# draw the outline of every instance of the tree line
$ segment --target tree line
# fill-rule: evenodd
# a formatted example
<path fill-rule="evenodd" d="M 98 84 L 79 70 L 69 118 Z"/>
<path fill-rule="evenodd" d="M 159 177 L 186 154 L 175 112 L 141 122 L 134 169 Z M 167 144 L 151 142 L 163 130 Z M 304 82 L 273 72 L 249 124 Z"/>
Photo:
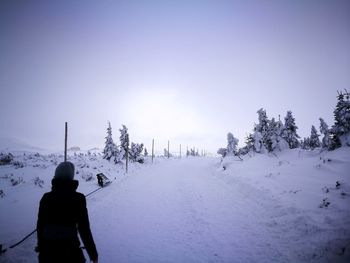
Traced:
<path fill-rule="evenodd" d="M 284 149 L 290 149 L 301 148 L 306 150 L 319 148 L 322 150 L 334 150 L 342 146 L 350 146 L 350 94 L 347 91 L 343 92 L 338 92 L 337 101 L 334 111 L 334 123 L 330 128 L 323 118 L 319 118 L 320 122 L 319 131 L 320 129 L 320 135 L 314 125 L 311 126 L 311 132 L 309 137 L 301 139 L 297 132 L 297 128 L 292 112 L 288 110 L 283 122 L 278 117 L 278 121 L 273 118 L 269 119 L 266 114 L 266 110 L 262 108 L 257 111 L 258 115 L 258 123 L 253 127 L 253 132 L 248 134 L 243 147 L 238 149 L 238 139 L 234 137 L 232 133 L 227 133 L 227 147 L 218 149 L 217 153 L 224 157 L 228 155 L 244 155 L 250 152 L 262 153 L 269 152 L 280 151 Z M 322 134 L 322 139 L 320 139 Z"/>

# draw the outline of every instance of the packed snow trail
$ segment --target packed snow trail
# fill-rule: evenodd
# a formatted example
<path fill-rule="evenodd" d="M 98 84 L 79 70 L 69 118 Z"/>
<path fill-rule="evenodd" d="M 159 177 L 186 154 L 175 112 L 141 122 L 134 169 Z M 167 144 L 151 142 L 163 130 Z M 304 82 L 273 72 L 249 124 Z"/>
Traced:
<path fill-rule="evenodd" d="M 137 172 L 119 184 L 114 184 L 91 198 L 89 208 L 92 227 L 98 248 L 101 262 L 270 262 L 274 261 L 287 262 L 292 259 L 288 257 L 281 241 L 274 238 L 272 233 L 266 230 L 266 222 L 264 217 L 270 214 L 266 209 L 275 209 L 275 201 L 261 193 L 255 194 L 245 184 L 228 185 L 213 175 L 216 160 L 211 161 L 199 159 L 183 159 L 179 160 L 164 161 L 146 168 L 141 173 Z M 279 252 L 281 247 L 285 253 Z"/>

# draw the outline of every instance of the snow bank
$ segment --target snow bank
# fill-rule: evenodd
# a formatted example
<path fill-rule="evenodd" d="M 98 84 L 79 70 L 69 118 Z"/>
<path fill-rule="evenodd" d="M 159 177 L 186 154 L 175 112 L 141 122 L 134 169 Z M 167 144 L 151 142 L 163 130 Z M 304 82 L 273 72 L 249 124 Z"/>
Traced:
<path fill-rule="evenodd" d="M 292 246 L 287 249 L 293 254 L 300 254 L 295 260 L 299 262 L 319 261 L 324 262 L 348 262 L 350 256 L 350 147 L 343 147 L 333 151 L 325 151 L 320 153 L 319 150 L 309 151 L 297 149 L 284 151 L 276 155 L 256 154 L 250 157 L 245 155 L 244 161 L 228 160 L 224 159 L 218 166 L 216 175 L 227 184 L 239 184 L 243 188 L 249 188 L 250 195 L 262 196 L 259 202 L 263 202 L 263 196 L 268 196 L 273 199 L 275 208 L 270 211 L 270 220 L 267 224 L 271 230 L 278 229 L 278 235 L 291 241 Z"/>

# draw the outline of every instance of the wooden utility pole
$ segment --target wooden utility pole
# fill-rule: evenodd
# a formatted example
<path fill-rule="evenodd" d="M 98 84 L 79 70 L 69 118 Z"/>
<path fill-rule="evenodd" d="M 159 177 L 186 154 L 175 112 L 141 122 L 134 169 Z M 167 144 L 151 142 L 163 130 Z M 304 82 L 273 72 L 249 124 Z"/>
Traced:
<path fill-rule="evenodd" d="M 170 158 L 169 146 L 170 144 L 168 139 L 168 141 L 168 158 Z"/>
<path fill-rule="evenodd" d="M 126 173 L 128 173 L 128 166 L 129 152 L 129 137 L 127 133 L 127 137 L 126 152 Z"/>
<path fill-rule="evenodd" d="M 65 138 L 64 153 L 64 162 L 68 161 L 67 160 L 67 141 L 68 129 L 68 125 L 66 121 L 65 123 Z"/>
<path fill-rule="evenodd" d="M 154 139 L 152 139 L 152 162 L 153 164 L 154 154 Z"/>

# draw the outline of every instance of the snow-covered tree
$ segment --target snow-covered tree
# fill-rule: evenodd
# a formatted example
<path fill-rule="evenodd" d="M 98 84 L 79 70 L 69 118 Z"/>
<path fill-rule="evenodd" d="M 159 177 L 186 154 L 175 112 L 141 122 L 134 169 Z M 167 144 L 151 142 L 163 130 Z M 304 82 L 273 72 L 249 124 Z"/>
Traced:
<path fill-rule="evenodd" d="M 288 143 L 290 149 L 293 149 L 299 147 L 299 141 L 298 139 L 300 138 L 296 131 L 298 128 L 295 123 L 295 120 L 293 116 L 291 111 L 288 111 L 286 117 L 285 116 L 285 121 L 281 137 Z"/>
<path fill-rule="evenodd" d="M 332 150 L 344 145 L 350 146 L 350 105 L 349 94 L 340 92 L 338 96 L 338 101 L 334 113 L 335 122 L 330 131 L 331 142 L 330 149 Z"/>
<path fill-rule="evenodd" d="M 219 148 L 217 152 L 217 154 L 221 155 L 223 158 L 227 155 L 227 148 Z"/>
<path fill-rule="evenodd" d="M 113 141 L 112 134 L 112 130 L 110 122 L 108 122 L 107 132 L 107 136 L 105 137 L 106 141 L 105 142 L 105 146 L 103 152 L 103 158 L 109 160 L 116 155 L 117 148 L 114 142 Z"/>
<path fill-rule="evenodd" d="M 262 107 L 261 109 L 257 111 L 258 115 L 258 124 L 256 124 L 254 128 L 254 132 L 252 136 L 253 140 L 254 144 L 253 142 L 255 152 L 256 152 L 260 153 L 265 151 L 267 147 L 266 146 L 268 139 L 268 135 L 269 121 L 267 117 L 266 112 Z"/>
<path fill-rule="evenodd" d="M 236 155 L 237 153 L 237 148 L 238 142 L 239 140 L 233 136 L 233 134 L 229 132 L 227 135 L 227 155 Z"/>
<path fill-rule="evenodd" d="M 148 152 L 146 148 L 144 148 L 144 156 L 147 157 L 148 156 Z"/>
<path fill-rule="evenodd" d="M 301 139 L 300 146 L 301 148 L 305 150 L 309 150 L 310 148 L 310 139 L 308 136 L 306 139 L 305 137 L 302 141 Z"/>
<path fill-rule="evenodd" d="M 240 155 L 244 155 L 254 150 L 254 139 L 252 134 L 248 134 L 245 141 L 245 146 L 239 149 L 239 153 Z"/>
<path fill-rule="evenodd" d="M 196 152 L 195 148 L 191 149 L 190 150 L 190 155 L 192 156 L 196 156 Z"/>
<path fill-rule="evenodd" d="M 272 118 L 269 122 L 268 128 L 266 132 L 265 139 L 265 146 L 269 152 L 271 152 L 278 148 L 279 142 L 281 138 L 280 135 L 279 126 L 278 128 L 279 123 L 274 120 L 276 119 Z"/>
<path fill-rule="evenodd" d="M 319 138 L 320 135 L 317 132 L 317 131 L 313 124 L 311 128 L 311 134 L 309 140 L 309 145 L 311 150 L 316 149 L 314 148 L 319 148 L 321 145 Z"/>
<path fill-rule="evenodd" d="M 131 146 L 129 152 L 129 157 L 131 161 L 136 162 L 143 163 L 144 161 L 144 159 L 142 155 L 143 148 L 143 144 L 141 143 L 142 144 L 133 143 L 132 141 Z"/>
<path fill-rule="evenodd" d="M 230 155 L 236 155 L 238 154 L 237 147 L 238 143 L 238 139 L 234 137 L 232 133 L 229 132 L 227 135 L 227 146 L 226 148 L 222 148 L 218 149 L 217 153 L 221 155 L 224 157 Z M 197 155 L 199 155 L 197 150 L 196 156 Z"/>
<path fill-rule="evenodd" d="M 263 143 L 263 137 L 261 133 L 257 131 L 256 130 L 253 134 L 254 148 L 255 152 L 260 153 L 264 151 L 265 147 Z"/>
<path fill-rule="evenodd" d="M 262 108 L 257 111 L 258 115 L 258 119 L 259 121 L 257 125 L 255 127 L 255 131 L 257 131 L 261 133 L 263 135 L 267 132 L 268 128 L 269 121 L 267 117 L 266 111 Z"/>
<path fill-rule="evenodd" d="M 322 143 L 321 147 L 323 148 L 321 149 L 329 149 L 331 141 L 330 138 L 330 132 L 327 123 L 321 118 L 319 118 L 320 122 L 320 133 L 323 134 Z"/>
<path fill-rule="evenodd" d="M 169 152 L 168 151 L 165 147 L 164 150 L 164 157 L 173 157 L 173 155 Z"/>
<path fill-rule="evenodd" d="M 120 149 L 121 159 L 125 159 L 126 157 L 126 153 L 129 146 L 129 136 L 127 127 L 124 125 L 122 125 L 122 129 L 119 129 L 120 133 L 120 138 L 119 136 L 120 142 Z"/>

